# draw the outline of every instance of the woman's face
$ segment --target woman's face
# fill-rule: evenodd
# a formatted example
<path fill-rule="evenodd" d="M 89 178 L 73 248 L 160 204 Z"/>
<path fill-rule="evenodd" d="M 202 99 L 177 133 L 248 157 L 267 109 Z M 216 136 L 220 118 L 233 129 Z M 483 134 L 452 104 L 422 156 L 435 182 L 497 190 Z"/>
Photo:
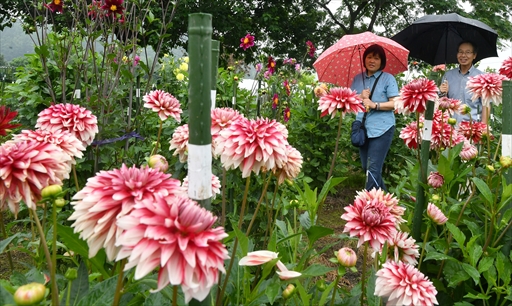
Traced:
<path fill-rule="evenodd" d="M 370 75 L 370 76 L 377 72 L 380 68 L 381 64 L 381 59 L 379 55 L 374 53 L 371 53 L 367 55 L 365 59 L 365 66 L 367 70 L 368 75 Z"/>

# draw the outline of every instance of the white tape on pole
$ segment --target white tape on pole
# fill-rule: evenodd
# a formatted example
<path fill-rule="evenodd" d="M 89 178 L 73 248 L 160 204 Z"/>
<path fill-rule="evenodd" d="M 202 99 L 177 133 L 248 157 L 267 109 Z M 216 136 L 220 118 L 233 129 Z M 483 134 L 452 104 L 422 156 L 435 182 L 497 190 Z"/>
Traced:
<path fill-rule="evenodd" d="M 512 157 L 512 135 L 504 134 L 502 134 L 502 156 L 507 156 Z"/>
<path fill-rule="evenodd" d="M 212 197 L 212 151 L 211 144 L 203 145 L 195 145 L 188 143 L 188 181 L 189 185 L 188 190 L 188 197 L 195 200 L 204 200 Z"/>
<path fill-rule="evenodd" d="M 80 99 L 81 97 L 81 89 L 75 89 L 74 94 L 74 98 L 76 99 Z"/>
<path fill-rule="evenodd" d="M 211 90 L 211 109 L 212 111 L 215 107 L 216 99 L 216 90 Z"/>
<path fill-rule="evenodd" d="M 425 120 L 424 123 L 423 127 L 423 131 L 422 140 L 427 141 L 431 141 L 432 129 L 433 124 L 432 120 Z"/>

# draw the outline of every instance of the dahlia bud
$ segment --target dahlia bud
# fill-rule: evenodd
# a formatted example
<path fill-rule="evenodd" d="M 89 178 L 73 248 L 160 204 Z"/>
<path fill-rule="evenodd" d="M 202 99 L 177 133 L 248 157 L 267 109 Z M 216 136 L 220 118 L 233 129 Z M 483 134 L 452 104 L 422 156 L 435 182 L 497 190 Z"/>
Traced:
<path fill-rule="evenodd" d="M 168 170 L 169 166 L 167 160 L 161 155 L 153 155 L 149 158 L 148 163 L 149 167 L 160 171 L 165 173 Z"/>
<path fill-rule="evenodd" d="M 322 292 L 325 291 L 326 287 L 326 285 L 324 279 L 320 279 L 316 282 L 316 286 L 318 290 Z"/>
<path fill-rule="evenodd" d="M 456 125 L 457 121 L 455 118 L 449 118 L 448 120 L 448 124 L 452 125 L 452 126 Z"/>
<path fill-rule="evenodd" d="M 229 71 L 233 71 L 234 69 L 234 67 L 232 66 L 228 66 L 227 69 Z"/>
<path fill-rule="evenodd" d="M 338 251 L 337 256 L 338 261 L 342 266 L 347 267 L 354 267 L 357 261 L 357 256 L 355 252 L 350 248 L 345 247 L 343 248 L 342 248 Z"/>
<path fill-rule="evenodd" d="M 54 200 L 54 205 L 59 208 L 61 208 L 65 206 L 66 204 L 66 200 L 64 198 L 60 197 Z"/>
<path fill-rule="evenodd" d="M 42 198 L 45 199 L 51 198 L 56 196 L 62 192 L 62 187 L 59 185 L 50 185 L 42 189 L 41 194 Z"/>
<path fill-rule="evenodd" d="M 489 170 L 490 172 L 494 172 L 495 170 L 494 166 L 492 165 L 488 165 L 486 166 L 487 170 Z"/>
<path fill-rule="evenodd" d="M 510 168 L 508 167 L 512 166 L 512 158 L 508 156 L 501 156 L 500 158 L 500 162 L 501 166 L 505 169 Z"/>
<path fill-rule="evenodd" d="M 65 274 L 65 278 L 70 281 L 72 281 L 76 279 L 77 277 L 77 270 L 74 268 L 68 268 Z"/>
<path fill-rule="evenodd" d="M 234 81 L 238 81 L 239 80 L 238 76 L 234 76 L 233 80 L 234 78 Z"/>
<path fill-rule="evenodd" d="M 285 299 L 286 299 L 290 298 L 293 294 L 295 290 L 295 286 L 292 284 L 288 284 L 288 285 L 285 290 L 284 290 L 282 294 Z"/>
<path fill-rule="evenodd" d="M 321 97 L 325 95 L 327 93 L 325 89 L 320 86 L 317 86 L 316 88 L 315 86 L 314 93 L 316 97 Z"/>
<path fill-rule="evenodd" d="M 428 177 L 428 183 L 431 187 L 436 188 L 441 188 L 444 183 L 444 177 L 438 172 L 431 172 L 429 176 Z"/>
<path fill-rule="evenodd" d="M 419 128 L 422 129 L 424 125 L 423 121 L 422 123 L 421 121 L 418 125 Z"/>
<path fill-rule="evenodd" d="M 460 113 L 464 115 L 470 114 L 471 113 L 471 109 L 469 105 L 464 104 L 462 105 L 461 105 L 460 109 Z"/>
<path fill-rule="evenodd" d="M 45 295 L 46 287 L 42 284 L 34 282 L 26 285 L 20 286 L 16 291 L 13 297 L 16 304 L 19 305 L 33 305 L 38 303 L 42 301 Z"/>
<path fill-rule="evenodd" d="M 433 194 L 432 197 L 432 201 L 437 202 L 440 200 L 440 196 L 437 194 Z"/>
<path fill-rule="evenodd" d="M 448 220 L 448 219 L 439 208 L 435 205 L 431 203 L 429 203 L 427 209 L 427 215 L 431 218 L 433 222 L 439 225 L 441 225 L 445 224 Z"/>

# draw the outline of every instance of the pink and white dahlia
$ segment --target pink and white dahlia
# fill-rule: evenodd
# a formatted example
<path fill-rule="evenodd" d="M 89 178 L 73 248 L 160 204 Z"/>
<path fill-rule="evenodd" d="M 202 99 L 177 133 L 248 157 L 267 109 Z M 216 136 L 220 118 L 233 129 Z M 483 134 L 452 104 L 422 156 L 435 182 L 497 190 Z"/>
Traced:
<path fill-rule="evenodd" d="M 434 66 L 432 69 L 433 72 L 438 72 L 447 70 L 446 69 L 446 65 L 444 64 L 441 64 Z"/>
<path fill-rule="evenodd" d="M 216 175 L 212 174 L 212 192 L 214 196 L 221 193 L 220 192 L 221 184 L 219 179 Z M 182 186 L 183 188 L 188 191 L 188 185 L 189 187 L 188 179 L 188 175 L 183 179 Z"/>
<path fill-rule="evenodd" d="M 156 90 L 146 94 L 143 98 L 144 102 L 144 107 L 148 108 L 158 113 L 159 117 L 162 121 L 167 119 L 170 116 L 174 118 L 177 122 L 181 122 L 180 114 L 182 113 L 180 102 L 171 94 L 161 90 Z"/>
<path fill-rule="evenodd" d="M 357 256 L 355 252 L 350 248 L 346 247 L 342 247 L 344 248 L 339 249 L 336 255 L 338 261 L 342 266 L 347 267 L 354 267 L 356 264 L 357 260 Z"/>
<path fill-rule="evenodd" d="M 90 145 L 94 139 L 95 135 L 98 133 L 97 118 L 87 109 L 78 105 L 70 104 L 54 104 L 38 114 L 38 118 L 35 127 L 44 130 L 54 131 L 65 130 L 69 132 L 81 141 L 85 147 Z"/>
<path fill-rule="evenodd" d="M 286 150 L 287 160 L 280 169 L 278 166 L 276 173 L 278 180 L 278 184 L 282 184 L 285 179 L 292 179 L 296 178 L 299 174 L 301 170 L 303 159 L 301 153 L 296 149 L 290 145 L 286 145 Z"/>
<path fill-rule="evenodd" d="M 438 172 L 430 172 L 430 173 L 427 180 L 428 181 L 428 185 L 434 188 L 441 188 L 444 183 L 444 177 Z"/>
<path fill-rule="evenodd" d="M 462 104 L 460 100 L 456 99 L 449 98 L 445 96 L 438 99 L 438 109 L 442 111 L 446 111 L 450 114 L 458 113 L 460 109 L 461 104 Z"/>
<path fill-rule="evenodd" d="M 279 259 L 276 265 L 279 271 L 276 271 L 276 273 L 281 280 L 289 280 L 297 278 L 301 276 L 302 274 L 299 272 L 289 270 Z"/>
<path fill-rule="evenodd" d="M 228 127 L 222 130 L 219 135 L 215 140 L 215 154 L 220 155 L 223 166 L 227 169 L 236 168 L 240 167 L 243 179 L 250 176 L 251 171 L 257 174 L 261 171 L 275 171 L 276 167 L 283 167 L 287 160 L 287 155 L 286 144 L 288 146 L 287 135 L 282 131 L 287 129 L 281 124 L 274 120 L 259 118 L 255 120 L 250 119 L 242 118 L 234 122 Z"/>
<path fill-rule="evenodd" d="M 76 221 L 72 224 L 75 232 L 80 232 L 80 237 L 88 242 L 89 248 L 89 257 L 93 258 L 101 248 L 105 248 L 106 253 L 109 260 L 114 260 L 121 248 L 115 244 L 124 230 L 116 225 L 116 221 L 131 212 L 137 204 L 142 205 L 151 205 L 155 202 L 157 197 L 166 197 L 176 195 L 186 195 L 185 190 L 180 186 L 181 182 L 160 171 L 147 167 L 138 168 L 134 166 L 130 168 L 123 164 L 121 168 L 107 171 L 100 171 L 96 176 L 89 178 L 85 187 L 74 196 L 71 203 L 74 207 L 74 212 L 68 219 Z"/>
<path fill-rule="evenodd" d="M 413 266 L 402 262 L 396 262 L 390 261 L 383 264 L 382 269 L 376 272 L 377 280 L 376 278 L 375 295 L 387 298 L 387 305 L 391 306 L 400 305 L 414 306 L 419 305 L 427 306 L 438 305 L 436 297 L 437 291 L 433 284 L 426 276 Z"/>
<path fill-rule="evenodd" d="M 476 121 L 464 121 L 459 123 L 458 132 L 463 135 L 466 139 L 475 144 L 479 144 L 481 142 L 483 134 L 487 134 L 487 126 L 485 123 Z"/>
<path fill-rule="evenodd" d="M 233 108 L 226 107 L 224 108 L 216 108 L 211 111 L 211 121 L 212 119 L 211 128 L 211 132 L 213 139 L 217 136 L 219 132 L 230 125 L 235 121 L 243 117 L 243 115 Z"/>
<path fill-rule="evenodd" d="M 502 100 L 502 81 L 507 78 L 503 75 L 492 73 L 484 73 L 473 77 L 469 77 L 466 86 L 471 93 L 473 93 L 472 100 L 474 101 L 481 97 L 483 107 L 489 107 L 492 100 L 497 105 L 501 104 Z"/>
<path fill-rule="evenodd" d="M 396 219 L 384 202 L 374 199 L 370 201 L 357 197 L 356 197 L 353 204 L 344 208 L 346 212 L 340 218 L 348 222 L 346 222 L 343 232 L 348 233 L 352 237 L 359 237 L 358 246 L 359 248 L 363 243 L 368 241 L 371 247 L 375 250 L 380 250 L 381 246 L 395 234 L 396 230 L 396 226 L 395 225 Z"/>
<path fill-rule="evenodd" d="M 376 199 L 380 202 L 384 203 L 389 209 L 390 213 L 395 217 L 397 225 L 406 221 L 402 217 L 405 212 L 405 208 L 398 205 L 399 201 L 392 193 L 388 193 L 383 190 L 379 188 L 379 189 L 374 188 L 368 192 L 367 190 L 357 191 L 356 197 L 364 201 L 371 201 Z"/>
<path fill-rule="evenodd" d="M 54 131 L 38 129 L 34 131 L 32 130 L 23 130 L 20 134 L 14 135 L 13 140 L 17 142 L 32 140 L 40 142 L 49 143 L 54 144 L 62 150 L 72 158 L 70 162 L 75 163 L 74 158 L 83 158 L 83 153 L 86 149 L 81 141 L 68 131 L 66 130 L 56 130 Z"/>
<path fill-rule="evenodd" d="M 399 104 L 398 109 L 402 109 L 411 112 L 423 113 L 425 110 L 427 101 L 430 100 L 434 101 L 437 97 L 438 88 L 434 81 L 424 78 L 420 78 L 414 80 L 402 87 L 400 91 L 400 97 L 398 98 L 396 103 Z"/>
<path fill-rule="evenodd" d="M 187 162 L 188 150 L 189 132 L 189 128 L 187 123 L 183 125 L 176 128 L 170 141 L 170 145 L 169 150 L 175 150 L 173 156 L 179 155 L 179 160 L 183 163 Z"/>
<path fill-rule="evenodd" d="M 201 207 L 194 201 L 186 197 L 156 197 L 152 203 L 138 203 L 129 215 L 124 216 L 118 219 L 117 226 L 123 229 L 124 233 L 117 239 L 116 246 L 122 247 L 116 259 L 129 258 L 124 270 L 135 267 L 135 279 L 140 279 L 152 272 L 155 268 L 159 269 L 156 292 L 161 290 L 169 284 L 182 287 L 186 304 L 193 298 L 199 301 L 204 300 L 212 287 L 218 282 L 220 270 L 225 273 L 224 260 L 229 258 L 227 250 L 222 241 L 227 235 L 222 227 L 212 228 L 217 218 L 209 211 Z"/>
<path fill-rule="evenodd" d="M 465 140 L 461 151 L 459 154 L 462 160 L 467 161 L 471 160 L 477 157 L 478 153 L 478 149 L 467 140 Z"/>
<path fill-rule="evenodd" d="M 419 144 L 420 143 L 422 138 L 421 134 L 422 132 L 422 128 L 418 129 L 417 121 L 412 121 L 403 128 L 402 129 L 399 136 L 402 140 L 403 139 L 407 147 L 411 149 L 417 149 Z M 424 124 L 420 122 L 420 125 Z M 419 136 L 418 134 L 419 131 Z"/>
<path fill-rule="evenodd" d="M 512 79 L 512 56 L 503 61 L 502 65 L 499 70 L 499 73 L 509 79 Z"/>
<path fill-rule="evenodd" d="M 448 220 L 448 219 L 443 213 L 435 204 L 429 203 L 427 207 L 427 214 L 432 220 L 432 221 L 438 225 L 442 225 L 446 223 Z"/>
<path fill-rule="evenodd" d="M 261 265 L 265 263 L 269 262 L 277 258 L 278 258 L 278 253 L 266 250 L 258 250 L 260 251 L 255 251 L 247 253 L 247 255 L 240 259 L 239 264 L 241 266 L 254 266 Z"/>
<path fill-rule="evenodd" d="M 397 231 L 388 241 L 388 249 L 392 254 L 392 258 L 395 262 L 402 261 L 411 265 L 417 265 L 417 259 L 419 256 L 418 246 L 413 238 L 408 236 L 408 233 L 404 232 Z"/>
<path fill-rule="evenodd" d="M 29 209 L 36 210 L 36 204 L 41 198 L 41 190 L 50 185 L 62 185 L 63 180 L 69 178 L 70 166 L 71 157 L 54 144 L 30 140 L 18 142 L 10 142 L 0 146 L 0 204 L 6 203 L 16 216 L 19 210 L 19 202 L 23 200 Z"/>
<path fill-rule="evenodd" d="M 341 111 L 343 116 L 347 113 L 351 113 L 364 112 L 365 110 L 362 101 L 357 92 L 349 88 L 343 87 L 334 87 L 329 90 L 325 95 L 321 96 L 318 101 L 319 105 L 317 109 L 321 111 L 321 117 L 328 115 L 331 115 L 331 119 L 335 117 L 338 111 Z"/>

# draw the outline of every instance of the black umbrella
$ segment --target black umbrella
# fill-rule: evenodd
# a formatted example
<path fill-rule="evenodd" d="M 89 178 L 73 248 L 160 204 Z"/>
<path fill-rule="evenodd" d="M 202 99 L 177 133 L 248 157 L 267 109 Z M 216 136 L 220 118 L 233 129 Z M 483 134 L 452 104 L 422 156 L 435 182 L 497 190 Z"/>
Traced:
<path fill-rule="evenodd" d="M 457 57 L 458 45 L 464 41 L 468 41 L 474 44 L 478 49 L 477 56 L 475 62 L 488 57 L 497 57 L 497 32 L 482 22 L 452 13 L 443 15 L 427 15 L 420 18 L 415 21 L 409 26 L 391 38 L 406 48 L 410 51 L 410 56 L 424 61 L 432 65 L 457 63 Z"/>

